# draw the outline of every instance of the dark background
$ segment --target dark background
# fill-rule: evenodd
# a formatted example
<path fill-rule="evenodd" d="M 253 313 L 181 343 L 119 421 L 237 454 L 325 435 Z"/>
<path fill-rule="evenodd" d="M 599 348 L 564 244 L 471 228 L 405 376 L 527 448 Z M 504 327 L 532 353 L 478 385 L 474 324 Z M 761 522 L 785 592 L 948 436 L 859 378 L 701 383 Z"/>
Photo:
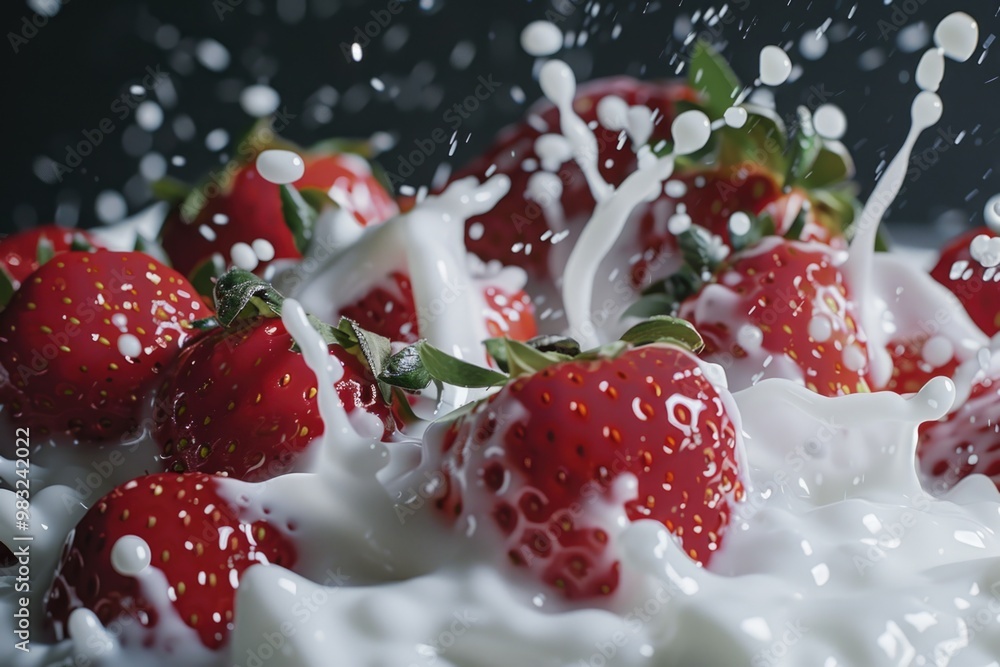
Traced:
<path fill-rule="evenodd" d="M 280 93 L 284 107 L 295 116 L 285 134 L 305 144 L 331 136 L 361 136 L 385 130 L 397 141 L 379 160 L 394 172 L 400 156 L 438 128 L 449 128 L 444 111 L 474 91 L 478 77 L 492 75 L 501 88 L 462 124 L 454 156 L 444 145 L 408 180 L 415 185 L 429 182 L 441 161 L 460 165 L 488 143 L 499 128 L 517 119 L 540 92 L 531 75 L 533 60 L 520 52 L 519 28 L 552 8 L 552 1 L 410 0 L 394 15 L 388 14 L 389 0 L 183 0 L 158 2 L 69 0 L 51 19 L 38 15 L 22 0 L 5 3 L 3 87 L 4 169 L 0 195 L 0 230 L 7 231 L 55 219 L 65 225 L 102 225 L 94 203 L 103 192 L 104 218 L 115 219 L 123 199 L 130 214 L 150 204 L 147 179 L 140 174 L 140 160 L 151 151 L 157 155 L 142 162 L 148 177 L 162 172 L 190 181 L 227 158 L 225 150 L 206 148 L 206 135 L 222 127 L 234 141 L 251 122 L 237 101 L 241 88 L 265 81 Z M 939 126 L 951 141 L 929 131 L 917 147 L 922 163 L 888 218 L 915 222 L 942 234 L 981 220 L 984 202 L 1000 190 L 996 137 L 1000 127 L 1000 47 L 983 49 L 1000 30 L 995 0 L 951 3 L 910 0 L 905 2 L 839 1 L 736 0 L 729 3 L 731 20 L 698 28 L 716 38 L 745 82 L 754 78 L 760 47 L 772 43 L 784 46 L 803 71 L 799 79 L 776 90 L 780 110 L 827 95 L 848 113 L 849 126 L 845 141 L 855 155 L 863 193 L 870 191 L 883 159 L 890 159 L 906 132 L 910 101 L 917 90 L 911 76 L 922 52 L 900 47 L 898 26 L 926 23 L 928 33 L 948 11 L 965 10 L 980 20 L 981 45 L 967 64 L 949 62 L 941 92 L 946 110 Z M 586 45 L 561 51 L 581 80 L 620 72 L 651 79 L 673 75 L 683 46 L 675 34 L 677 19 L 723 3 L 687 0 L 601 2 L 596 10 L 583 0 L 555 0 L 567 16 L 562 30 L 586 35 Z M 163 109 L 162 125 L 150 133 L 136 125 L 136 114 L 115 101 L 146 76 L 147 68 L 169 74 L 169 82 L 148 95 Z M 109 120 L 114 127 L 79 165 L 56 182 L 51 159 L 66 164 L 68 150 Z M 372 18 L 373 11 L 392 18 L 364 50 L 362 62 L 348 61 L 342 50 Z M 231 60 L 223 71 L 211 71 L 196 56 L 203 39 L 215 39 L 227 49 Z M 829 21 L 827 54 L 815 61 L 803 57 L 800 38 Z M 521 86 L 527 101 L 519 102 L 513 86 Z M 385 83 L 383 92 L 372 87 L 373 76 Z"/>

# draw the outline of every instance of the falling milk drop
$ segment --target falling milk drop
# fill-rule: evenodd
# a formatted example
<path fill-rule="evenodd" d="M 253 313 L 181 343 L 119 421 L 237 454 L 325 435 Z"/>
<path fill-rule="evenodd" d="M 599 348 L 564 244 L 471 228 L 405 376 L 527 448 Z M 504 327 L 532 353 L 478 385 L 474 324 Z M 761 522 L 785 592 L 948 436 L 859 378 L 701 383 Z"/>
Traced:
<path fill-rule="evenodd" d="M 763 84 L 771 86 L 778 86 L 785 82 L 791 74 L 792 68 L 790 58 L 784 50 L 776 46 L 770 45 L 764 47 L 760 53 L 760 79 Z"/>
<path fill-rule="evenodd" d="M 563 36 L 559 28 L 549 21 L 536 21 L 529 24 L 523 29 L 520 39 L 522 48 L 527 54 L 538 57 L 550 56 L 561 49 L 563 41 Z"/>
<path fill-rule="evenodd" d="M 258 172 L 265 180 L 278 185 L 293 183 L 304 176 L 305 168 L 303 159 L 296 152 L 285 150 L 272 149 L 261 152 L 258 156 L 256 162 L 256 168 Z"/>

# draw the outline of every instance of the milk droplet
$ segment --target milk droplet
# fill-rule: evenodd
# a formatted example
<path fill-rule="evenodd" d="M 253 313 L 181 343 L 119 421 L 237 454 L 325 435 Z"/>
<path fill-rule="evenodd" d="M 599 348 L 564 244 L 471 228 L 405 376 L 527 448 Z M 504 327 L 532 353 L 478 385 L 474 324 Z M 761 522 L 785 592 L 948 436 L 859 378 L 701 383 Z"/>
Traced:
<path fill-rule="evenodd" d="M 943 366 L 951 360 L 954 355 L 954 347 L 951 341 L 947 338 L 943 336 L 933 336 L 924 343 L 921 353 L 922 358 L 933 368 L 938 368 Z"/>
<path fill-rule="evenodd" d="M 816 132 L 823 138 L 834 140 L 839 140 L 844 136 L 847 126 L 847 120 L 845 115 L 841 109 L 835 105 L 831 104 L 825 104 L 817 108 L 813 116 L 813 122 Z"/>
<path fill-rule="evenodd" d="M 681 113 L 673 122 L 671 130 L 675 143 L 673 151 L 675 155 L 686 155 L 696 152 L 705 146 L 711 136 L 711 124 L 708 118 L 703 112 L 696 110 L 692 110 Z"/>
<path fill-rule="evenodd" d="M 831 321 L 826 317 L 822 315 L 815 315 L 810 320 L 808 324 L 808 332 L 811 338 L 816 342 L 826 342 L 831 336 L 833 331 Z"/>
<path fill-rule="evenodd" d="M 944 18 L 938 25 L 934 33 L 934 43 L 943 50 L 945 56 L 959 62 L 963 62 L 969 59 L 974 52 L 978 41 L 978 24 L 971 16 L 963 12 L 955 12 Z"/>
<path fill-rule="evenodd" d="M 260 261 L 265 262 L 271 261 L 275 255 L 275 250 L 272 244 L 267 240 L 259 237 L 252 242 L 251 247 L 254 253 Z"/>
<path fill-rule="evenodd" d="M 800 40 L 799 45 L 799 49 L 804 58 L 811 60 L 819 60 L 827 51 L 829 44 L 828 40 L 825 34 L 815 31 L 811 31 L 804 34 Z"/>
<path fill-rule="evenodd" d="M 257 256 L 252 247 L 248 244 L 244 242 L 237 242 L 232 247 L 230 251 L 230 255 L 232 263 L 239 268 L 249 271 L 252 271 L 257 268 L 259 261 Z"/>
<path fill-rule="evenodd" d="M 667 181 L 664 186 L 664 191 L 667 196 L 677 199 L 684 197 L 687 192 L 687 186 L 683 181 L 671 179 Z"/>
<path fill-rule="evenodd" d="M 552 55 L 561 49 L 563 41 L 563 35 L 559 28 L 549 21 L 538 20 L 528 24 L 521 33 L 520 39 L 523 50 L 530 55 L 540 57 Z"/>
<path fill-rule="evenodd" d="M 724 120 L 727 126 L 738 129 L 744 126 L 748 119 L 748 115 L 745 109 L 741 107 L 729 107 L 724 113 Z"/>
<path fill-rule="evenodd" d="M 164 118 L 163 110 L 155 101 L 147 100 L 140 103 L 136 109 L 135 114 L 136 123 L 143 129 L 149 132 L 153 132 L 161 126 Z"/>
<path fill-rule="evenodd" d="M 1000 233 L 1000 194 L 990 197 L 984 208 L 984 219 L 988 227 L 996 233 Z"/>
<path fill-rule="evenodd" d="M 627 131 L 634 145 L 639 146 L 646 144 L 652 134 L 654 127 L 651 110 L 643 105 L 636 105 L 628 108 L 627 119 Z"/>
<path fill-rule="evenodd" d="M 265 180 L 279 185 L 292 183 L 300 179 L 304 175 L 305 167 L 303 159 L 296 152 L 285 150 L 272 149 L 261 152 L 258 156 L 256 162 L 256 168 L 258 172 Z"/>
<path fill-rule="evenodd" d="M 1000 237 L 994 237 L 984 234 L 979 234 L 970 242 L 970 255 L 982 266 L 986 268 L 997 267 L 1000 263 Z"/>
<path fill-rule="evenodd" d="M 240 105 L 247 114 L 253 117 L 262 117 L 267 116 L 277 110 L 280 104 L 280 96 L 274 89 L 267 85 L 260 84 L 247 87 L 240 93 Z"/>
<path fill-rule="evenodd" d="M 567 106 L 571 105 L 576 89 L 575 77 L 569 65 L 560 60 L 549 60 L 541 69 L 539 75 L 539 84 L 546 97 L 556 105 Z"/>
<path fill-rule="evenodd" d="M 111 557 L 111 563 L 114 570 L 124 576 L 136 576 L 149 566 L 151 561 L 151 552 L 148 544 L 140 537 L 133 535 L 125 535 L 117 540 L 112 548 Z"/>
<path fill-rule="evenodd" d="M 916 82 L 921 89 L 927 91 L 936 92 L 938 89 L 943 78 L 945 64 L 943 50 L 936 48 L 927 50 L 922 57 L 917 67 L 915 76 Z"/>
<path fill-rule="evenodd" d="M 760 53 L 760 81 L 766 85 L 776 86 L 785 82 L 791 74 L 792 68 L 790 58 L 784 50 L 777 46 L 770 45 L 764 47 Z"/>
<path fill-rule="evenodd" d="M 679 235 L 689 230 L 692 224 L 692 220 L 686 213 L 679 213 L 670 217 L 667 224 L 668 231 L 674 235 Z"/>
<path fill-rule="evenodd" d="M 843 352 L 843 360 L 844 364 L 849 370 L 856 371 L 861 370 L 866 365 L 867 361 L 865 353 L 856 345 L 848 345 Z"/>
<path fill-rule="evenodd" d="M 602 98 L 597 104 L 596 111 L 598 120 L 602 126 L 615 131 L 624 129 L 628 122 L 628 116 L 629 108 L 626 102 L 620 97 L 613 95 L 609 95 Z"/>
<path fill-rule="evenodd" d="M 550 133 L 542 135 L 536 139 L 534 146 L 535 152 L 538 156 L 544 169 L 554 172 L 558 170 L 560 166 L 572 158 L 572 147 L 568 140 L 561 134 Z"/>
<path fill-rule="evenodd" d="M 749 324 L 745 324 L 737 331 L 737 343 L 748 352 L 754 352 L 760 349 L 763 342 L 763 332 L 759 327 Z"/>
<path fill-rule="evenodd" d="M 917 95 L 912 104 L 911 109 L 911 117 L 913 126 L 913 130 L 918 132 L 931 126 L 939 121 L 943 112 L 943 105 L 940 98 L 935 92 L 923 91 Z"/>
<path fill-rule="evenodd" d="M 741 236 L 746 234 L 750 231 L 752 223 L 750 218 L 746 213 L 739 211 L 731 215 L 728 222 L 730 230 L 734 235 Z"/>
<path fill-rule="evenodd" d="M 142 346 L 137 337 L 131 334 L 126 333 L 119 336 L 117 343 L 117 347 L 119 351 L 123 356 L 131 358 L 138 358 L 142 353 Z"/>

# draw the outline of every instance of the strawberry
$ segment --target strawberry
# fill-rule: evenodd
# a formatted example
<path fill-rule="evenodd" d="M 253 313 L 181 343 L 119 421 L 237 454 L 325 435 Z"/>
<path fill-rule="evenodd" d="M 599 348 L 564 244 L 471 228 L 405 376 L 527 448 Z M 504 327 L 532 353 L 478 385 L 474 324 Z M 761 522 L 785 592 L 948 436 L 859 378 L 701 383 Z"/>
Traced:
<path fill-rule="evenodd" d="M 967 400 L 942 420 L 921 425 L 917 451 L 921 469 L 930 479 L 936 490 L 944 491 L 969 475 L 976 473 L 986 475 L 1000 488 L 1000 426 L 997 421 L 997 415 L 1000 410 L 1000 381 L 994 372 L 990 374 L 984 373 L 977 375 Z"/>
<path fill-rule="evenodd" d="M 988 267 L 973 257 L 972 249 L 973 243 L 989 243 L 989 239 L 997 238 L 997 234 L 986 227 L 980 227 L 954 239 L 943 249 L 937 263 L 931 272 L 931 276 L 955 294 L 975 323 L 990 337 L 1000 331 L 1000 281 L 1000 273 L 996 266 Z M 986 239 L 976 241 L 981 236 Z"/>
<path fill-rule="evenodd" d="M 244 570 L 257 563 L 291 567 L 296 561 L 296 550 L 286 534 L 263 517 L 249 517 L 237 502 L 240 483 L 204 474 L 161 473 L 138 478 L 116 488 L 91 508 L 70 535 L 45 600 L 46 618 L 59 640 L 67 637 L 69 614 L 76 608 L 90 608 L 103 624 L 128 615 L 143 628 L 143 646 L 157 646 L 156 630 L 162 618 L 173 615 L 196 632 L 202 644 L 213 651 L 225 645 L 233 626 L 234 596 Z M 126 535 L 141 538 L 148 546 L 151 563 L 137 576 L 114 559 L 115 545 Z M 159 648 L 167 648 L 176 638 L 161 637 Z M 163 578 L 149 576 L 151 568 L 159 571 Z M 121 638 L 126 645 L 134 635 L 129 632 Z M 167 589 L 158 588 L 163 581 Z"/>
<path fill-rule="evenodd" d="M 319 411 L 315 375 L 298 351 L 292 349 L 295 342 L 279 318 L 281 297 L 267 284 L 244 271 L 235 270 L 220 279 L 215 291 L 221 319 L 227 316 L 227 309 L 238 314 L 223 325 L 197 338 L 180 354 L 159 390 L 152 437 L 162 446 L 164 465 L 177 472 L 194 471 L 226 474 L 242 480 L 259 481 L 287 471 L 303 450 L 325 430 Z M 346 340 L 347 333 L 320 327 L 344 342 L 330 345 L 330 355 L 343 369 L 343 376 L 335 388 L 347 411 L 363 410 L 379 418 L 387 438 L 395 431 L 394 421 L 367 362 L 357 346 L 355 339 Z M 245 293 L 248 286 L 262 295 L 252 308 Z"/>
<path fill-rule="evenodd" d="M 677 537 L 687 555 L 702 564 L 708 563 L 721 542 L 735 504 L 744 497 L 739 460 L 740 432 L 730 395 L 712 383 L 702 362 L 676 341 L 638 346 L 624 342 L 577 356 L 547 352 L 503 339 L 504 354 L 497 355 L 496 338 L 491 346 L 497 360 L 513 374 L 497 393 L 458 413 L 439 438 L 425 443 L 425 454 L 447 482 L 435 504 L 457 531 L 491 540 L 489 550 L 502 561 L 528 572 L 571 600 L 611 595 L 619 585 L 620 552 L 615 540 L 622 527 L 615 518 L 658 520 Z M 440 364 L 440 353 L 418 343 L 416 354 L 422 359 L 431 352 Z M 637 488 L 623 486 L 625 475 L 635 475 Z M 455 382 L 436 374 L 435 379 Z"/>
<path fill-rule="evenodd" d="M 705 154 L 678 161 L 670 185 L 657 200 L 641 203 L 632 213 L 616 254 L 629 258 L 631 287 L 643 287 L 667 274 L 675 266 L 676 240 L 667 223 L 677 214 L 719 237 L 726 247 L 737 245 L 729 229 L 732 214 L 747 213 L 752 238 L 773 234 L 845 246 L 844 232 L 854 216 L 853 188 L 846 182 L 853 174 L 853 162 L 840 142 L 821 140 L 813 129 L 810 115 L 803 108 L 794 119 L 794 137 L 789 138 L 784 122 L 768 109 L 742 103 L 750 118 L 742 128 L 720 127 Z M 594 200 L 580 169 L 573 161 L 548 166 L 535 152 L 535 142 L 543 131 L 559 133 L 559 111 L 545 105 L 531 114 L 527 123 L 505 133 L 488 153 L 454 176 L 458 177 L 503 172 L 512 178 L 511 192 L 494 210 L 467 223 L 467 247 L 482 257 L 524 267 L 532 277 L 559 277 L 568 252 L 553 253 L 553 242 L 571 246 L 594 210 Z M 688 84 L 639 82 L 624 78 L 598 80 L 581 86 L 574 107 L 583 120 L 594 126 L 600 150 L 598 165 L 608 183 L 618 186 L 636 167 L 635 156 L 620 132 L 599 125 L 596 110 L 601 99 L 617 95 L 628 105 L 644 105 L 657 111 L 649 144 L 657 151 L 661 142 L 670 140 L 670 124 L 675 114 L 694 104 L 715 121 L 733 104 L 732 93 L 743 88 L 725 62 L 706 45 L 694 51 Z M 549 195 L 529 194 L 538 164 L 552 177 Z M 560 191 L 561 220 L 550 220 L 543 205 Z"/>
<path fill-rule="evenodd" d="M 192 278 L 216 254 L 220 254 L 225 264 L 242 264 L 233 257 L 234 245 L 246 244 L 256 256 L 254 269 L 262 272 L 276 259 L 300 259 L 309 239 L 286 225 L 280 186 L 266 180 L 260 175 L 252 159 L 248 162 L 236 162 L 230 168 L 232 173 L 220 183 L 210 182 L 202 188 L 193 192 L 183 189 L 171 196 L 178 201 L 161 228 L 161 244 L 178 271 Z M 304 176 L 294 183 L 295 188 L 318 190 L 351 215 L 360 226 L 376 224 L 398 213 L 396 205 L 365 159 L 353 153 L 322 149 L 314 152 L 300 151 L 305 167 Z"/>
<path fill-rule="evenodd" d="M 83 438 L 100 438 L 120 434 L 136 425 L 135 417 L 148 389 L 193 333 L 192 322 L 211 314 L 186 278 L 141 252 L 63 252 L 29 276 L 0 317 L 0 397 L 17 423 L 47 431 L 67 431 Z"/>
<path fill-rule="evenodd" d="M 6 236 L 0 236 L 0 271 L 4 272 L 12 281 L 15 288 L 29 275 L 52 256 L 72 250 L 90 249 L 101 246 L 95 237 L 84 230 L 65 228 L 50 224 Z"/>
<path fill-rule="evenodd" d="M 521 266 L 533 277 L 549 278 L 558 275 L 559 267 L 550 266 L 553 234 L 560 232 L 557 221 L 549 220 L 539 203 L 529 195 L 529 183 L 535 171 L 547 165 L 536 152 L 536 141 L 544 134 L 559 133 L 559 112 L 552 104 L 544 103 L 530 111 L 527 120 L 502 132 L 491 148 L 453 176 L 451 182 L 471 175 L 481 178 L 486 174 L 501 173 L 511 177 L 510 193 L 488 213 L 470 218 L 466 225 L 466 246 L 485 261 L 498 260 L 505 265 Z M 684 84 L 671 82 L 645 82 L 626 77 L 613 77 L 593 81 L 579 86 L 573 107 L 585 122 L 596 123 L 598 101 L 610 96 L 619 97 L 629 106 L 647 107 L 657 118 L 650 141 L 654 143 L 668 137 L 677 101 L 694 101 L 696 93 Z M 578 232 L 593 212 L 595 202 L 582 172 L 571 158 L 559 165 L 548 165 L 556 175 L 562 189 L 558 197 L 566 228 Z M 614 185 L 620 184 L 637 166 L 636 155 L 628 144 L 619 140 L 620 131 L 598 127 L 596 131 L 599 149 L 598 165 L 605 180 Z"/>
<path fill-rule="evenodd" d="M 409 277 L 405 272 L 395 271 L 384 280 L 376 284 L 364 295 L 341 310 L 341 315 L 355 321 L 364 328 L 398 342 L 415 343 L 420 337 L 417 310 Z M 523 290 L 511 291 L 504 286 L 486 278 L 479 281 L 482 293 L 482 311 L 485 329 L 490 336 L 497 337 L 505 336 L 518 340 L 527 340 L 538 334 L 531 300 Z"/>
<path fill-rule="evenodd" d="M 785 377 L 799 381 L 814 392 L 829 396 L 869 391 L 867 340 L 859 328 L 857 308 L 853 302 L 833 251 L 825 245 L 768 237 L 756 245 L 731 257 L 701 289 L 681 305 L 679 315 L 692 323 L 705 338 L 705 357 L 726 366 L 734 387 L 742 388 L 767 377 Z"/>

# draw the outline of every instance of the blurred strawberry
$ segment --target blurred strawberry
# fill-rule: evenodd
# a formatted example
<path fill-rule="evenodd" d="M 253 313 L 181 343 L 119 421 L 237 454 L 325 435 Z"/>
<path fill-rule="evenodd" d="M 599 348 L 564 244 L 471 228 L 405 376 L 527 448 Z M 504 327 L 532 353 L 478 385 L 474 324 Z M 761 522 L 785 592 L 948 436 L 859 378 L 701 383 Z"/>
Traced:
<path fill-rule="evenodd" d="M 1000 272 L 998 268 L 1000 261 L 1000 237 L 988 227 L 980 227 L 955 238 L 944 247 L 937 263 L 931 272 L 932 277 L 954 293 L 975 323 L 990 337 L 1000 331 Z"/>

